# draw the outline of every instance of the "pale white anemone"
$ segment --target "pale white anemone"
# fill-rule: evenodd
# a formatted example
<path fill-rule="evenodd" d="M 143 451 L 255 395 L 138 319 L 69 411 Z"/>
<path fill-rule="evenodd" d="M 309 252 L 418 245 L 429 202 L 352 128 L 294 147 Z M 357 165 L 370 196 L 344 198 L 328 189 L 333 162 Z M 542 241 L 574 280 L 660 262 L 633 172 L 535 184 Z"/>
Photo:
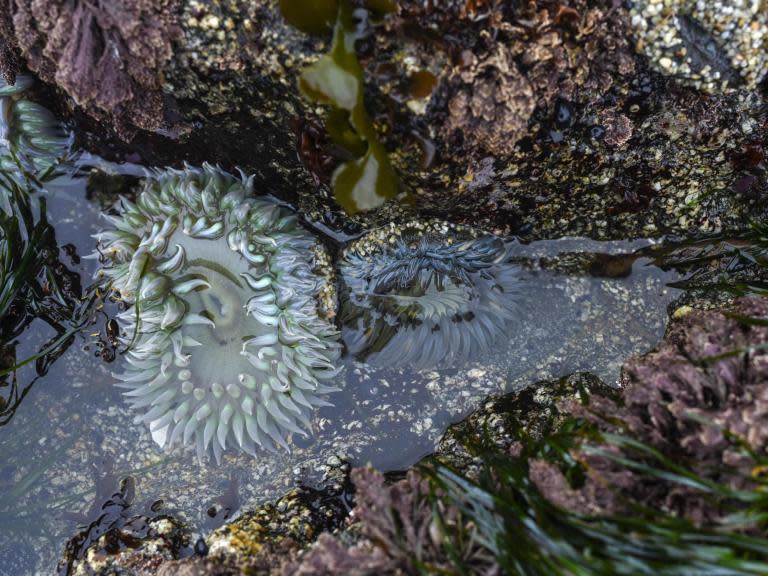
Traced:
<path fill-rule="evenodd" d="M 211 449 L 218 462 L 224 450 L 234 446 L 254 455 L 257 447 L 287 449 L 290 434 L 307 434 L 314 408 L 329 404 L 322 398 L 331 391 L 340 352 L 339 335 L 320 300 L 328 291 L 328 279 L 316 271 L 322 250 L 315 238 L 297 224 L 296 216 L 266 197 L 253 197 L 251 179 L 238 178 L 207 165 L 202 168 L 160 171 L 147 180 L 135 203 L 122 199 L 118 216 L 105 216 L 114 228 L 97 235 L 104 273 L 129 307 L 119 315 L 122 344 L 127 347 L 125 372 L 116 374 L 132 407 L 143 412 L 136 421 L 148 424 L 156 441 L 169 447 L 178 442 L 195 443 L 200 460 Z"/>
<path fill-rule="evenodd" d="M 520 268 L 511 263 L 506 242 L 500 238 L 440 222 L 411 222 L 373 231 L 352 244 L 344 251 L 340 266 L 342 282 L 341 305 L 342 335 L 348 351 L 360 361 L 384 367 L 410 366 L 419 369 L 454 366 L 473 359 L 490 350 L 497 341 L 512 328 L 520 314 L 518 306 L 522 287 Z"/>

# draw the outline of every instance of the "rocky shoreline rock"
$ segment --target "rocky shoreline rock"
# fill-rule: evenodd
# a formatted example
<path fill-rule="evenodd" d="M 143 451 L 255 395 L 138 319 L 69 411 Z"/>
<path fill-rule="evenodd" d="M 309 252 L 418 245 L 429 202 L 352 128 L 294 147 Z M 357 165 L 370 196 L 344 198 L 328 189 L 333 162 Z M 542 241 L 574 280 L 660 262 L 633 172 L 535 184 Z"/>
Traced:
<path fill-rule="evenodd" d="M 577 235 L 601 239 L 716 232 L 736 228 L 765 211 L 765 108 L 760 62 L 752 47 L 765 45 L 765 15 L 742 8 L 732 15 L 732 26 L 745 25 L 737 43 L 729 43 L 709 15 L 688 2 L 634 3 L 631 11 L 611 0 L 445 3 L 439 7 L 402 4 L 382 18 L 358 9 L 365 26 L 356 48 L 365 75 L 366 107 L 413 204 L 390 202 L 379 210 L 350 218 L 342 214 L 329 191 L 333 171 L 345 158 L 323 128 L 322 108 L 303 98 L 297 88 L 299 74 L 327 50 L 331 32 L 309 37 L 284 21 L 277 0 L 256 2 L 187 0 L 157 6 L 134 0 L 119 14 L 99 11 L 84 2 L 54 3 L 63 21 L 70 18 L 74 32 L 93 35 L 92 43 L 63 44 L 36 2 L 22 2 L 2 20 L 15 26 L 16 50 L 7 51 L 60 88 L 53 93 L 59 109 L 75 120 L 82 143 L 106 157 L 156 164 L 209 161 L 255 173 L 263 188 L 296 204 L 314 221 L 341 233 L 369 227 L 410 215 L 429 215 L 530 239 Z M 665 67 L 666 53 L 650 42 L 660 21 L 657 10 L 684 23 L 683 35 L 711 47 L 718 64 L 697 61 L 706 78 L 732 78 L 726 85 L 707 83 L 709 94 Z M 105 78 L 115 89 L 94 91 L 86 75 L 104 65 L 111 44 L 124 63 L 121 74 Z M 5 57 L 5 69 L 14 69 L 14 58 Z M 117 144 L 110 126 L 127 141 Z"/>
<path fill-rule="evenodd" d="M 737 1 L 724 13 L 722 4 L 674 0 L 524 0 L 394 4 L 382 12 L 361 1 L 353 2 L 357 27 L 354 50 L 365 85 L 363 107 L 397 174 L 402 198 L 369 212 L 346 215 L 332 195 L 334 173 L 352 157 L 324 123 L 325 107 L 304 97 L 298 87 L 301 73 L 327 53 L 332 36 L 326 21 L 313 37 L 296 29 L 282 16 L 279 0 L 129 0 L 118 5 L 106 2 L 17 0 L 0 6 L 0 68 L 9 81 L 26 68 L 46 82 L 46 102 L 71 124 L 80 145 L 108 159 L 150 165 L 212 162 L 254 174 L 259 192 L 270 193 L 297 207 L 311 224 L 344 240 L 386 223 L 434 218 L 527 240 L 580 236 L 602 240 L 675 236 L 688 238 L 744 231 L 750 222 L 768 216 L 766 65 L 768 22 L 763 4 Z M 60 570 L 78 574 L 397 574 L 447 566 L 445 532 L 434 522 L 428 470 L 443 465 L 471 479 L 479 476 L 485 461 L 471 447 L 488 441 L 499 454 L 520 458 L 519 433 L 542 440 L 568 419 L 578 419 L 599 435 L 628 434 L 673 461 L 689 463 L 694 474 L 733 490 L 752 490 L 753 461 L 744 453 L 766 451 L 768 311 L 765 298 L 740 299 L 724 308 L 697 310 L 695 298 L 676 311 L 666 337 L 655 351 L 624 363 L 624 388 L 618 393 L 588 374 L 535 384 L 523 392 L 489 400 L 483 408 L 448 430 L 434 455 L 411 470 L 389 475 L 340 463 L 323 487 L 298 487 L 278 500 L 251 510 L 202 539 L 168 510 L 134 511 L 132 493 L 125 485 L 107 500 L 106 512 L 69 542 Z M 600 517 L 627 512 L 627 496 L 704 527 L 718 524 L 728 507 L 662 478 L 650 480 L 615 464 L 623 449 L 599 443 L 588 454 L 572 447 L 567 455 L 587 471 L 576 486 L 562 469 L 543 459 L 528 461 L 528 479 L 549 502 L 564 512 Z M 461 509 L 448 506 L 440 511 L 456 534 L 468 537 L 460 552 L 480 573 L 500 574 L 498 560 L 475 537 L 477 528 Z M 572 265 L 596 267 L 609 276 L 626 274 L 634 261 L 579 262 Z M 111 179 L 111 175 L 93 173 L 94 188 Z"/>
<path fill-rule="evenodd" d="M 609 388 L 588 374 L 578 374 L 556 382 L 540 383 L 521 392 L 491 399 L 480 409 L 447 431 L 434 455 L 404 474 L 383 475 L 373 469 L 338 467 L 324 490 L 298 489 L 275 502 L 251 511 L 216 531 L 195 547 L 197 554 L 185 559 L 169 558 L 166 550 L 157 548 L 156 534 L 132 550 L 108 558 L 86 553 L 72 573 L 95 574 L 225 574 L 247 573 L 269 574 L 379 574 L 410 573 L 416 561 L 435 567 L 447 560 L 438 528 L 434 525 L 425 473 L 433 465 L 447 466 L 472 480 L 484 463 L 472 450 L 489 442 L 499 454 L 520 455 L 520 433 L 541 440 L 558 431 L 563 422 L 575 417 L 594 422 L 602 431 L 626 433 L 709 480 L 747 490 L 753 463 L 730 437 L 734 434 L 760 453 L 766 449 L 764 403 L 768 393 L 767 361 L 768 328 L 746 318 L 768 318 L 768 300 L 756 297 L 739 299 L 725 310 L 695 310 L 688 308 L 671 323 L 664 340 L 654 351 L 628 361 L 624 367 L 624 387 L 619 390 Z M 584 454 L 575 448 L 573 459 L 586 461 L 588 473 L 582 486 L 574 489 L 556 466 L 542 459 L 528 462 L 530 479 L 551 503 L 573 513 L 601 516 L 622 513 L 627 498 L 679 514 L 701 526 L 716 525 L 722 512 L 697 490 L 661 479 L 651 480 L 593 452 Z M 499 574 L 499 566 L 482 546 L 464 550 L 483 574 Z M 451 530 L 473 529 L 456 509 L 443 511 L 457 523 Z"/>

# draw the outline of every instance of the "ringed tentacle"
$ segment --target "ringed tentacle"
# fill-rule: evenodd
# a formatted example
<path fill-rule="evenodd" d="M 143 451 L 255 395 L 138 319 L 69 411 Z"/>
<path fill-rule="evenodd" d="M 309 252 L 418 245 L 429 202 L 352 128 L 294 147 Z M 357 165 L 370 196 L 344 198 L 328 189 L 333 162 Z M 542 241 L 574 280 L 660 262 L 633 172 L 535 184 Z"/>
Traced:
<path fill-rule="evenodd" d="M 100 252 L 107 257 L 103 272 L 129 307 L 118 316 L 124 345 L 133 345 L 126 355 L 124 370 L 116 376 L 128 402 L 141 412 L 136 420 L 149 426 L 156 440 L 169 448 L 178 442 L 195 445 L 200 459 L 211 452 L 218 462 L 225 450 L 236 448 L 254 455 L 259 447 L 269 450 L 288 449 L 290 434 L 307 434 L 315 407 L 328 405 L 324 397 L 337 388 L 326 384 L 338 374 L 339 334 L 319 300 L 331 290 L 327 275 L 317 274 L 317 255 L 322 248 L 288 211 L 267 198 L 253 196 L 252 178 L 237 178 L 207 164 L 201 168 L 159 171 L 147 180 L 137 200 L 120 199 L 120 215 L 105 218 L 112 228 L 96 235 Z"/>

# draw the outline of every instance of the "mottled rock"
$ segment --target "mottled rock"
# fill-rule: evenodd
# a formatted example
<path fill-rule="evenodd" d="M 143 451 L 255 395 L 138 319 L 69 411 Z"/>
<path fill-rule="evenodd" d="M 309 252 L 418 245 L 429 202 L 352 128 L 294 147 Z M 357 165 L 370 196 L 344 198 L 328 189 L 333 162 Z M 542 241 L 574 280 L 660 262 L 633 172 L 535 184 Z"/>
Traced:
<path fill-rule="evenodd" d="M 163 97 L 161 88 L 163 68 L 172 55 L 172 42 L 178 35 L 175 12 L 178 6 L 177 0 L 132 0 L 118 3 L 110 2 L 18 0 L 14 5 L 13 18 L 16 40 L 27 65 L 45 81 L 57 84 L 82 108 L 112 124 L 121 135 L 128 136 L 136 128 L 155 130 L 165 127 Z"/>
<path fill-rule="evenodd" d="M 768 69 L 768 14 L 763 3 L 749 0 L 720 0 L 703 2 L 694 0 L 634 0 L 630 12 L 637 50 L 647 56 L 651 65 L 659 72 L 706 91 L 713 92 L 730 90 L 741 84 L 752 90 L 760 83 Z"/>
<path fill-rule="evenodd" d="M 703 470 L 714 472 L 726 465 L 737 465 L 744 455 L 722 432 L 728 431 L 745 440 L 753 450 L 762 451 L 768 447 L 768 354 L 761 348 L 768 340 L 768 327 L 746 323 L 741 318 L 765 319 L 768 315 L 768 301 L 762 298 L 746 298 L 737 301 L 729 310 L 700 312 L 693 311 L 671 326 L 664 342 L 656 351 L 627 363 L 624 370 L 625 390 L 623 397 L 626 413 L 625 422 L 633 435 L 672 454 L 680 454 Z"/>
<path fill-rule="evenodd" d="M 427 479 L 416 471 L 409 471 L 404 479 L 388 484 L 382 474 L 372 469 L 358 468 L 351 472 L 356 491 L 354 519 L 358 540 L 353 543 L 325 535 L 295 562 L 283 565 L 282 575 L 318 576 L 343 573 L 358 576 L 413 574 L 423 571 L 430 573 L 451 573 L 453 562 L 449 549 L 468 564 L 474 573 L 490 576 L 500 574 L 501 570 L 490 552 L 476 536 L 477 529 L 456 506 L 442 507 L 438 521 L 430 496 L 434 494 Z"/>
<path fill-rule="evenodd" d="M 154 9 L 141 2 L 130 4 L 120 25 L 76 4 L 52 5 L 78 26 L 125 47 L 126 66 L 111 69 L 116 89 L 94 92 L 88 75 L 104 64 L 100 45 L 94 46 L 90 66 L 74 67 L 65 40 L 41 4 L 27 0 L 13 14 L 22 55 L 43 78 L 56 83 L 102 122 L 72 110 L 72 99 L 62 98 L 58 109 L 76 118 L 80 143 L 104 156 L 161 165 L 208 161 L 255 174 L 266 189 L 289 201 L 329 230 L 345 234 L 424 214 L 531 239 L 572 235 L 606 238 L 653 236 L 663 233 L 713 232 L 742 226 L 748 217 L 765 213 L 766 181 L 758 167 L 745 168 L 731 160 L 748 148 L 764 149 L 765 106 L 760 93 L 737 91 L 709 96 L 669 80 L 631 49 L 630 14 L 618 2 L 603 0 L 486 2 L 402 3 L 383 19 L 359 9 L 361 31 L 355 48 L 365 74 L 365 106 L 412 203 L 390 202 L 377 211 L 346 218 L 329 191 L 334 170 L 348 158 L 324 131 L 321 108 L 303 99 L 297 88 L 298 75 L 326 51 L 331 36 L 308 37 L 281 18 L 278 1 L 191 0 L 170 4 L 139 42 L 133 35 L 141 33 Z M 112 125 L 134 140 L 121 144 L 103 126 Z M 87 18 L 94 26 L 84 28 L 78 17 Z M 143 68 L 131 64 L 141 55 Z"/>
<path fill-rule="evenodd" d="M 490 441 L 495 449 L 504 452 L 514 450 L 521 431 L 533 438 L 542 438 L 557 428 L 558 423 L 568 414 L 560 410 L 560 405 L 571 399 L 577 405 L 581 398 L 596 395 L 615 398 L 616 391 L 591 374 L 579 373 L 554 381 L 539 382 L 518 392 L 492 398 L 462 421 L 449 427 L 439 443 L 433 457 L 436 461 L 461 471 L 469 477 L 473 477 L 482 464 L 482 459 L 471 452 L 471 448 L 483 445 Z"/>
<path fill-rule="evenodd" d="M 177 558 L 189 547 L 190 535 L 183 523 L 173 516 L 161 511 L 161 503 L 155 503 L 144 511 L 134 505 L 135 489 L 133 478 L 127 478 L 120 483 L 119 489 L 107 497 L 106 495 L 113 487 L 110 476 L 97 486 L 96 499 L 84 519 L 90 522 L 86 527 L 68 541 L 58 568 L 60 573 L 78 575 L 109 574 L 149 574 L 166 562 Z"/>
<path fill-rule="evenodd" d="M 654 448 L 671 461 L 709 480 L 737 489 L 755 488 L 750 478 L 756 461 L 738 444 L 742 442 L 757 453 L 764 454 L 768 444 L 768 355 L 764 349 L 768 339 L 768 329 L 758 323 L 768 317 L 768 299 L 754 297 L 737 300 L 729 309 L 705 311 L 690 309 L 684 314 L 677 315 L 664 340 L 655 351 L 628 361 L 624 367 L 624 389 L 620 402 L 594 395 L 588 409 L 573 401 L 561 403 L 560 410 L 594 421 L 602 430 L 624 434 Z M 532 477 L 547 497 L 570 510 L 606 514 L 624 513 L 631 499 L 659 509 L 671 510 L 701 525 L 712 525 L 729 512 L 722 502 L 715 502 L 700 490 L 688 486 L 634 473 L 601 455 L 575 453 L 575 457 L 586 463 L 587 481 L 578 491 L 565 487 L 559 471 L 545 463 L 532 468 Z M 621 457 L 623 450 L 607 444 L 604 449 Z M 758 324 L 751 323 L 744 318 L 757 318 Z"/>
<path fill-rule="evenodd" d="M 513 150 L 518 140 L 527 133 L 528 122 L 536 104 L 533 90 L 529 82 L 511 58 L 509 48 L 498 46 L 496 52 L 478 62 L 474 62 L 459 74 L 462 83 L 448 103 L 448 121 L 444 127 L 444 133 L 449 139 L 455 130 L 461 132 L 465 145 L 484 150 L 491 154 L 505 156 Z"/>
<path fill-rule="evenodd" d="M 243 515 L 235 521 L 224 526 L 212 534 L 207 540 L 209 557 L 223 559 L 242 568 L 262 569 L 277 565 L 281 557 L 314 541 L 322 531 L 330 531 L 341 525 L 347 513 L 343 501 L 344 495 L 307 489 L 296 489 L 273 503 L 268 503 Z"/>

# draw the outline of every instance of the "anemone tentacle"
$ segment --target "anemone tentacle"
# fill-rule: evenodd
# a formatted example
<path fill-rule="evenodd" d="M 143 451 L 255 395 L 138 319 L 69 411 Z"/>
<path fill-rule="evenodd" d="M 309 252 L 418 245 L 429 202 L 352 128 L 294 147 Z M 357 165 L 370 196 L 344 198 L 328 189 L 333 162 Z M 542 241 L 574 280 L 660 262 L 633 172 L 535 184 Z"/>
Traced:
<path fill-rule="evenodd" d="M 440 222 L 412 222 L 399 226 L 394 225 L 369 233 L 345 249 L 340 267 L 343 284 L 341 295 L 342 336 L 349 352 L 362 361 L 381 366 L 410 365 L 419 369 L 451 366 L 476 357 L 506 333 L 517 317 L 521 285 L 519 268 L 509 262 L 507 244 L 500 238 Z"/>
<path fill-rule="evenodd" d="M 17 160 L 26 168 L 37 172 L 41 172 L 53 166 L 70 151 L 72 139 L 65 131 L 63 126 L 47 108 L 27 99 L 23 95 L 33 86 L 33 80 L 30 76 L 18 75 L 15 85 L 11 86 L 0 80 L 0 147 L 8 149 L 0 154 L 0 167 L 7 169 L 15 169 Z"/>
<path fill-rule="evenodd" d="M 119 216 L 106 216 L 113 228 L 96 235 L 105 264 L 102 271 L 129 307 L 117 316 L 122 329 L 121 342 L 130 347 L 125 356 L 125 370 L 116 376 L 131 406 L 144 410 L 135 421 L 148 424 L 156 441 L 166 446 L 194 441 L 200 460 L 211 450 L 217 461 L 232 444 L 253 455 L 259 446 L 273 451 L 279 446 L 288 449 L 289 434 L 304 434 L 310 429 L 313 408 L 327 404 L 323 397 L 336 389 L 327 383 L 335 378 L 341 346 L 326 300 L 330 289 L 328 279 L 316 271 L 322 246 L 298 224 L 295 216 L 268 198 L 253 196 L 252 178 L 238 178 L 206 164 L 202 169 L 166 170 L 153 173 L 135 202 L 122 198 L 119 203 Z"/>

